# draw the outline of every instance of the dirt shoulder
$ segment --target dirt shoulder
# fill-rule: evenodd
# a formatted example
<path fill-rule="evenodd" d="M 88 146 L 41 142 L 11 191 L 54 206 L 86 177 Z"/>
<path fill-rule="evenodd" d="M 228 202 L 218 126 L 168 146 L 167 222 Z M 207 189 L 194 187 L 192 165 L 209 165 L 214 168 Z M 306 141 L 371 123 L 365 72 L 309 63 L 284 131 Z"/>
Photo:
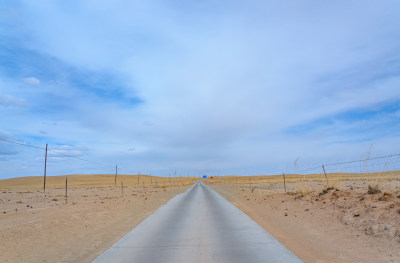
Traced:
<path fill-rule="evenodd" d="M 21 191 L 9 190 L 0 192 L 0 262 L 90 262 L 122 237 L 147 217 L 177 194 L 184 192 L 189 186 L 184 187 L 125 187 L 123 198 L 121 189 L 108 187 L 100 188 L 89 188 L 71 189 L 68 194 L 69 198 L 65 205 L 64 190 L 60 189 L 50 189 L 45 195 L 39 191 Z"/>
<path fill-rule="evenodd" d="M 382 193 L 369 194 L 364 190 L 337 190 L 333 189 L 324 193 L 319 190 L 302 195 L 297 193 L 285 194 L 272 183 L 263 185 L 257 185 L 250 188 L 248 185 L 209 185 L 252 218 L 291 251 L 306 262 L 400 262 L 400 198 L 399 193 L 386 194 Z"/>

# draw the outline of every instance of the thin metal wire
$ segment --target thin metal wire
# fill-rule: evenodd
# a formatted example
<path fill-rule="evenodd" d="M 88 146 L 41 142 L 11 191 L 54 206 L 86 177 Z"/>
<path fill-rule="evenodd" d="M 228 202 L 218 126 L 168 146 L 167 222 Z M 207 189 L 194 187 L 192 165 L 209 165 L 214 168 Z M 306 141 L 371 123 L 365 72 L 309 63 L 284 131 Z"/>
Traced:
<path fill-rule="evenodd" d="M 46 149 L 42 147 L 34 146 L 22 143 L 11 141 L 3 139 L 0 138 L 0 142 L 1 141 L 14 144 L 19 145 L 25 146 L 38 149 L 44 150 Z"/>
<path fill-rule="evenodd" d="M 371 170 L 375 170 L 379 169 L 374 166 L 378 165 L 378 167 L 381 167 L 381 160 L 386 158 L 391 159 L 394 157 L 400 157 L 400 154 L 392 154 L 390 155 L 380 156 L 372 158 L 368 157 L 369 158 L 364 159 L 349 161 L 333 163 L 329 163 L 324 165 L 326 169 L 326 167 L 330 167 L 334 166 L 333 170 L 339 170 L 338 166 L 348 164 L 360 163 L 359 164 L 352 166 L 348 166 L 348 168 L 352 168 L 359 167 L 360 164 L 361 166 L 361 170 L 366 170 L 364 169 L 366 168 L 362 169 L 363 165 L 362 162 L 366 162 L 378 160 L 378 164 L 372 163 L 371 165 Z M 295 171 L 294 173 L 298 174 L 302 174 L 302 173 L 311 171 L 315 170 L 319 170 L 322 169 L 322 165 L 318 165 L 313 167 L 304 169 L 299 171 Z M 389 162 L 385 162 L 385 164 L 391 164 L 400 162 L 400 161 L 393 161 Z M 340 168 L 344 170 L 344 167 Z M 318 172 L 322 174 L 322 171 Z"/>
<path fill-rule="evenodd" d="M 101 163 L 89 160 L 74 156 L 58 152 L 58 151 L 48 149 L 48 152 L 52 152 L 56 154 L 79 160 L 95 164 L 100 165 L 106 167 L 114 168 L 116 166 Z M 16 142 L 3 139 L 0 139 L 0 141 L 1 141 L 13 144 L 29 147 L 38 149 L 45 150 L 45 148 L 31 145 L 23 143 Z"/>

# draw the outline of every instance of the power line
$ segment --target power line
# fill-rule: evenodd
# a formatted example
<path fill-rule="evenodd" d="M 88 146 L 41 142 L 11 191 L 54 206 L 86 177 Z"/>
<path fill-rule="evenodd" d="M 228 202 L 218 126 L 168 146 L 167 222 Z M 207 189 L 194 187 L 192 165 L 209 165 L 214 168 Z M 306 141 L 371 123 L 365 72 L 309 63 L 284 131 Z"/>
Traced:
<path fill-rule="evenodd" d="M 45 148 L 36 146 L 34 146 L 22 143 L 11 141 L 3 139 L 0 138 L 0 142 L 1 141 L 13 144 L 20 145 L 24 146 L 38 149 L 45 150 Z"/>
<path fill-rule="evenodd" d="M 103 166 L 108 167 L 114 168 L 116 166 L 101 163 L 93 161 L 92 161 L 78 157 L 77 157 L 70 155 L 62 153 L 52 150 L 47 150 L 50 152 L 51 152 L 64 156 L 72 158 L 83 161 L 99 165 Z"/>
<path fill-rule="evenodd" d="M 99 165 L 106 167 L 114 168 L 115 166 L 89 160 L 74 156 L 67 154 L 61 153 L 57 151 L 53 150 L 48 150 L 49 152 L 53 152 L 53 153 L 71 158 L 87 162 Z M 23 143 L 16 142 L 3 139 L 0 139 L 0 141 L 23 146 L 28 147 L 34 148 L 42 150 L 45 150 L 45 148 L 31 145 Z"/>
<path fill-rule="evenodd" d="M 381 159 L 393 157 L 400 156 L 400 154 L 391 154 L 393 155 L 380 156 L 372 158 L 369 158 L 357 160 L 342 162 L 332 163 L 324 165 L 326 167 L 337 165 L 350 164 L 359 162 L 376 160 Z M 50 152 L 63 156 L 75 159 L 94 164 L 106 167 L 113 168 L 116 166 L 112 165 L 111 165 L 93 161 L 78 157 L 63 153 L 53 150 L 47 150 Z M 43 150 L 45 150 L 45 148 L 43 147 L 35 146 L 23 143 L 8 140 L 2 139 L 0 137 L 0 141 L 32 148 Z M 309 171 L 310 171 L 321 168 L 321 165 L 320 165 L 313 167 L 304 169 L 299 171 L 296 171 L 296 173 L 303 173 Z M 134 171 L 126 169 L 121 169 L 120 167 L 120 172 L 121 170 L 123 171 L 135 173 Z M 389 162 L 392 163 L 397 163 L 395 162 Z"/>

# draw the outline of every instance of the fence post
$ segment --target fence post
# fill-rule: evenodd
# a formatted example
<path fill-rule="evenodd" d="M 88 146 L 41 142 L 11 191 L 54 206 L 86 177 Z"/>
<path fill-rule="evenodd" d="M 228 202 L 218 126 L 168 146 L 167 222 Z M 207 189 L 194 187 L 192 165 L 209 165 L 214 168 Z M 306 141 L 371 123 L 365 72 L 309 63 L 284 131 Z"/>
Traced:
<path fill-rule="evenodd" d="M 115 187 L 116 187 L 117 173 L 117 164 L 116 166 L 115 179 Z"/>
<path fill-rule="evenodd" d="M 324 173 L 327 183 L 327 187 L 329 187 L 329 183 L 328 179 L 324 165 L 322 165 L 322 166 Z"/>
<path fill-rule="evenodd" d="M 285 193 L 287 193 L 286 185 L 285 174 L 286 173 L 283 173 L 284 185 Z"/>
<path fill-rule="evenodd" d="M 123 185 L 123 181 L 121 181 L 121 185 L 122 197 L 124 197 L 124 194 L 123 187 L 124 189 Z"/>
<path fill-rule="evenodd" d="M 140 172 L 138 172 L 138 188 L 140 185 L 140 180 L 139 182 L 140 176 Z"/>
<path fill-rule="evenodd" d="M 177 173 L 175 169 L 174 174 L 174 180 L 176 186 L 176 177 Z M 181 175 L 180 174 L 180 176 L 181 176 Z"/>
<path fill-rule="evenodd" d="M 47 156 L 48 144 L 46 144 L 45 154 L 45 158 L 44 173 L 44 179 L 43 190 L 45 193 L 46 187 L 46 177 L 47 161 Z"/>
<path fill-rule="evenodd" d="M 65 204 L 67 204 L 67 194 L 68 184 L 67 177 L 66 175 L 65 188 Z"/>

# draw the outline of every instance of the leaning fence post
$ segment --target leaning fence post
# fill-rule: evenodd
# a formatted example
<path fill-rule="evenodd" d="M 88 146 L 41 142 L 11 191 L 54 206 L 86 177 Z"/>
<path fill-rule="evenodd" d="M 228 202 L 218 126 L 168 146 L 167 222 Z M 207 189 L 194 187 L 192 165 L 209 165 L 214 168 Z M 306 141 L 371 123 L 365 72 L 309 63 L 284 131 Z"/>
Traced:
<path fill-rule="evenodd" d="M 47 160 L 47 154 L 48 144 L 46 144 L 45 153 L 45 158 L 44 173 L 44 180 L 43 189 L 45 193 L 46 185 L 46 176 Z"/>
<path fill-rule="evenodd" d="M 284 185 L 285 193 L 287 193 L 286 185 L 285 174 L 286 173 L 283 173 Z"/>
<path fill-rule="evenodd" d="M 328 188 L 329 187 L 329 183 L 328 179 L 324 165 L 322 165 L 322 166 L 324 173 L 327 183 Z"/>

